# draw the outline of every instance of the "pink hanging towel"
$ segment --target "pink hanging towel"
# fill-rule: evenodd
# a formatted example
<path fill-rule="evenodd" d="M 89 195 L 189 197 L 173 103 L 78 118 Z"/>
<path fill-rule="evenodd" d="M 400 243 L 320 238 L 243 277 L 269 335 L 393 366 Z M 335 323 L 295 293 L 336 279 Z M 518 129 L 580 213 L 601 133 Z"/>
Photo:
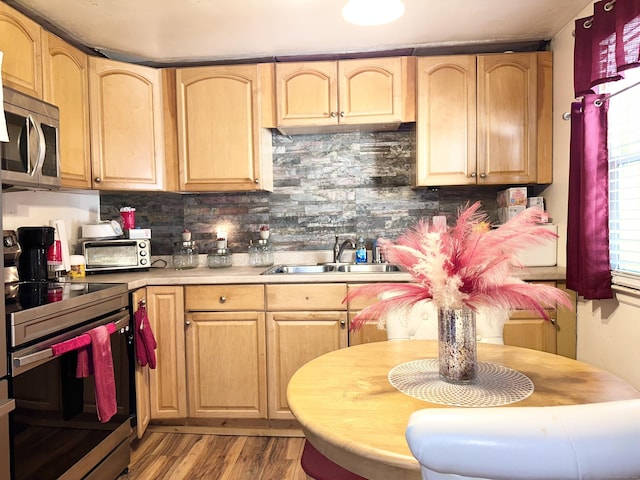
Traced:
<path fill-rule="evenodd" d="M 152 330 L 149 321 L 144 301 L 140 301 L 137 310 L 134 315 L 134 328 L 135 344 L 136 358 L 139 365 L 143 366 L 147 365 L 152 369 L 156 369 L 156 358 L 155 351 L 157 344 Z"/>
<path fill-rule="evenodd" d="M 89 353 L 91 342 L 91 337 L 86 333 L 75 337 L 52 345 L 51 349 L 54 356 L 58 356 L 77 349 L 78 354 L 76 376 L 78 378 L 85 378 L 93 374 L 93 371 L 90 360 Z M 109 335 L 113 334 L 117 330 L 115 325 L 113 322 L 106 325 Z"/>
<path fill-rule="evenodd" d="M 117 411 L 116 389 L 109 329 L 105 326 L 99 326 L 89 331 L 88 334 L 91 338 L 90 372 L 92 366 L 95 379 L 95 393 L 98 418 L 102 423 L 107 423 Z"/>

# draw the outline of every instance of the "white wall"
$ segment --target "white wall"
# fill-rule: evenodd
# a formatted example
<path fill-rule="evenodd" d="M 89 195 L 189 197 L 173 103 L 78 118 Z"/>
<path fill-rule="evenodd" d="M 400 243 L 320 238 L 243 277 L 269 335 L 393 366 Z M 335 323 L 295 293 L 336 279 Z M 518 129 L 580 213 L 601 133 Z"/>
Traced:
<path fill-rule="evenodd" d="M 617 293 L 615 299 L 604 301 L 591 301 L 579 300 L 577 311 L 577 358 L 581 360 L 604 369 L 621 377 L 640 389 L 640 307 L 640 291 L 637 296 L 626 293 Z M 562 113 L 570 110 L 570 103 L 574 101 L 573 86 L 573 54 L 574 40 L 572 34 L 575 25 L 572 20 L 552 41 L 552 49 L 554 53 L 554 183 L 544 191 L 544 195 L 553 221 L 559 225 L 558 265 L 566 265 L 566 232 L 569 156 L 570 122 L 562 120 Z M 587 7 L 575 18 L 580 18 L 591 15 L 594 11 L 590 1 Z"/>
<path fill-rule="evenodd" d="M 53 192 L 45 191 L 2 192 L 3 214 L 3 230 L 14 230 L 22 226 L 34 226 L 49 225 L 49 220 L 64 220 L 70 246 L 71 254 L 80 252 L 75 250 L 77 241 L 80 236 L 80 228 L 82 224 L 97 222 L 99 214 L 99 195 L 97 191 L 89 191 L 85 193 Z"/>

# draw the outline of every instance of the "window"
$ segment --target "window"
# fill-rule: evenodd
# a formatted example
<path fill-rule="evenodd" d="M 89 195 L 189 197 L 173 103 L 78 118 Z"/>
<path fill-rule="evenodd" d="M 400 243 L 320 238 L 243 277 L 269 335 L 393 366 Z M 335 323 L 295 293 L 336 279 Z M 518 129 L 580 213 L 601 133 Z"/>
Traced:
<path fill-rule="evenodd" d="M 609 197 L 610 261 L 614 284 L 640 289 L 640 84 L 640 68 L 625 71 L 625 79 L 608 84 L 602 89 L 607 93 L 621 92 L 610 98 L 608 119 L 609 123 Z"/>

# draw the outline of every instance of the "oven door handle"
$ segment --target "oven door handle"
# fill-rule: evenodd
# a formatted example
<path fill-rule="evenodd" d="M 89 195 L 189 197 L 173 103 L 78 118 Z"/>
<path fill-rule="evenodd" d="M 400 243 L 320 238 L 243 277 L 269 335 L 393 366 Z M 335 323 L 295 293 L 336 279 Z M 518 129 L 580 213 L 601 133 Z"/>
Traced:
<path fill-rule="evenodd" d="M 52 348 L 45 348 L 45 349 L 26 355 L 19 357 L 13 357 L 13 364 L 15 368 L 19 368 L 50 358 L 54 356 Z M 110 318 L 108 318 L 106 323 L 114 322 L 116 326 L 116 332 L 120 331 L 124 332 L 129 330 L 129 314 L 125 312 L 126 313 L 117 314 Z"/>
<path fill-rule="evenodd" d="M 45 359 L 51 358 L 54 356 L 51 347 L 43 350 L 27 355 L 20 357 L 16 357 L 13 359 L 13 363 L 16 368 L 25 366 Z"/>
<path fill-rule="evenodd" d="M 8 414 L 14 410 L 15 410 L 15 399 L 10 399 L 2 403 L 0 403 L 0 418 Z"/>

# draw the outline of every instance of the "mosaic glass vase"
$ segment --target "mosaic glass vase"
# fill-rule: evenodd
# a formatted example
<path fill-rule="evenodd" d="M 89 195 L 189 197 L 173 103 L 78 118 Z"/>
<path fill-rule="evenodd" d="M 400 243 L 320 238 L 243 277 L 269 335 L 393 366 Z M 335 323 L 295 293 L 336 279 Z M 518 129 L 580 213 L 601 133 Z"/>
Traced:
<path fill-rule="evenodd" d="M 439 375 L 441 379 L 447 382 L 457 384 L 469 384 L 474 382 L 477 376 L 477 360 L 476 323 L 475 312 L 468 308 L 464 307 L 459 309 L 453 309 L 439 308 L 438 313 L 438 321 Z"/>

